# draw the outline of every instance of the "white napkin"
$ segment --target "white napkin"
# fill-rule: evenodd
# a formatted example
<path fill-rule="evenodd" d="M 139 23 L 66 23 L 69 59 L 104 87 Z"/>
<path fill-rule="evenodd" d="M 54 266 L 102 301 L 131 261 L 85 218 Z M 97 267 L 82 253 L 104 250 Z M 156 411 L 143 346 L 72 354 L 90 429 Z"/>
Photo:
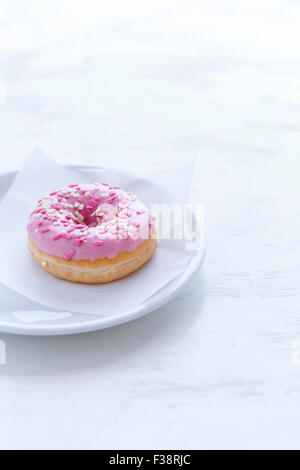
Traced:
<path fill-rule="evenodd" d="M 157 251 L 152 259 L 138 271 L 121 280 L 103 285 L 82 285 L 56 279 L 43 270 L 32 257 L 27 246 L 27 234 L 26 227 L 30 214 L 40 198 L 55 189 L 74 183 L 83 183 L 105 181 L 137 194 L 143 202 L 149 205 L 153 203 L 182 204 L 188 202 L 194 166 L 194 161 L 177 167 L 140 170 L 130 168 L 120 169 L 111 168 L 88 171 L 63 167 L 49 159 L 40 151 L 34 153 L 26 162 L 0 205 L 1 230 L 0 235 L 0 280 L 3 284 L 34 301 L 54 309 L 107 316 L 131 310 L 136 307 L 184 271 L 192 255 L 191 251 L 186 251 L 186 240 L 161 240 Z"/>

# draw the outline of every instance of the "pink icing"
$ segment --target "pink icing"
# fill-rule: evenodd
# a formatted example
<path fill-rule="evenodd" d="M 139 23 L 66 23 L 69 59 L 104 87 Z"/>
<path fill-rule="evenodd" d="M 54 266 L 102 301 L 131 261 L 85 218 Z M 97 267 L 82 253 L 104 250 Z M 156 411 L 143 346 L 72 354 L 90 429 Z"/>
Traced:
<path fill-rule="evenodd" d="M 33 212 L 30 217 L 27 229 L 30 237 L 36 246 L 47 254 L 68 260 L 88 260 L 93 261 L 104 258 L 113 258 L 121 252 L 132 252 L 151 236 L 151 217 L 150 210 L 133 194 L 123 191 L 117 186 L 111 186 L 106 183 L 96 183 L 94 184 L 71 185 L 53 192 L 40 200 L 37 207 Z"/>

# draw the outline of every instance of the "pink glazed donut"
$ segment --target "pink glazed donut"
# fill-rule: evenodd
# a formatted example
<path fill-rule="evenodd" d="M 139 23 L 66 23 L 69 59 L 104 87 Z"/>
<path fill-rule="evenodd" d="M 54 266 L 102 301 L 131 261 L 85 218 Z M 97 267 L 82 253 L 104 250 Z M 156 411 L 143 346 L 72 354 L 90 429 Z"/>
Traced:
<path fill-rule="evenodd" d="M 40 200 L 37 207 L 31 215 L 28 224 L 29 248 L 33 256 L 42 267 L 51 274 L 62 279 L 79 283 L 96 284 L 109 282 L 126 276 L 139 268 L 151 258 L 157 247 L 157 238 L 150 211 L 138 198 L 131 193 L 121 190 L 119 186 L 111 186 L 106 183 L 96 183 L 94 184 L 74 184 L 55 191 Z"/>

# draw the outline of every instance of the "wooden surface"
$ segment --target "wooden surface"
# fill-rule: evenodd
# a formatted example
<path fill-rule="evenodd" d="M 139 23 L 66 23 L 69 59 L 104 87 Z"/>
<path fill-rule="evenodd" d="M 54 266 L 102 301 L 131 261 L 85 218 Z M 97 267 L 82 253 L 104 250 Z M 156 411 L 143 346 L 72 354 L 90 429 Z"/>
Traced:
<path fill-rule="evenodd" d="M 0 367 L 0 448 L 300 448 L 300 360 L 293 348 L 300 339 L 300 265 L 299 216 L 300 136 L 299 2 L 287 1 L 216 2 L 176 1 L 155 2 L 133 1 L 128 9 L 120 0 L 100 8 L 98 2 L 71 2 L 62 8 L 61 2 L 40 2 L 6 2 L 0 13 L 0 171 L 18 168 L 36 144 L 61 162 L 101 164 L 135 161 L 179 161 L 193 154 L 199 155 L 193 190 L 195 198 L 205 203 L 208 253 L 204 267 L 183 294 L 155 313 L 132 323 L 94 334 L 61 338 L 23 338 L 0 334 L 7 347 L 7 364 Z"/>

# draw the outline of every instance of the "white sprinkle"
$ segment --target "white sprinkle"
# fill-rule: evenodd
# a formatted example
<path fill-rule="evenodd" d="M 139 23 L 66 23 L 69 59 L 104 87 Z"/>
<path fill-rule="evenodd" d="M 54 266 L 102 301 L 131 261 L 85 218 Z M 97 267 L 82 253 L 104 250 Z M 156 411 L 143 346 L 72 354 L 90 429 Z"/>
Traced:
<path fill-rule="evenodd" d="M 36 235 L 38 232 L 39 234 L 39 229 L 38 228 L 36 229 L 35 230 Z"/>

